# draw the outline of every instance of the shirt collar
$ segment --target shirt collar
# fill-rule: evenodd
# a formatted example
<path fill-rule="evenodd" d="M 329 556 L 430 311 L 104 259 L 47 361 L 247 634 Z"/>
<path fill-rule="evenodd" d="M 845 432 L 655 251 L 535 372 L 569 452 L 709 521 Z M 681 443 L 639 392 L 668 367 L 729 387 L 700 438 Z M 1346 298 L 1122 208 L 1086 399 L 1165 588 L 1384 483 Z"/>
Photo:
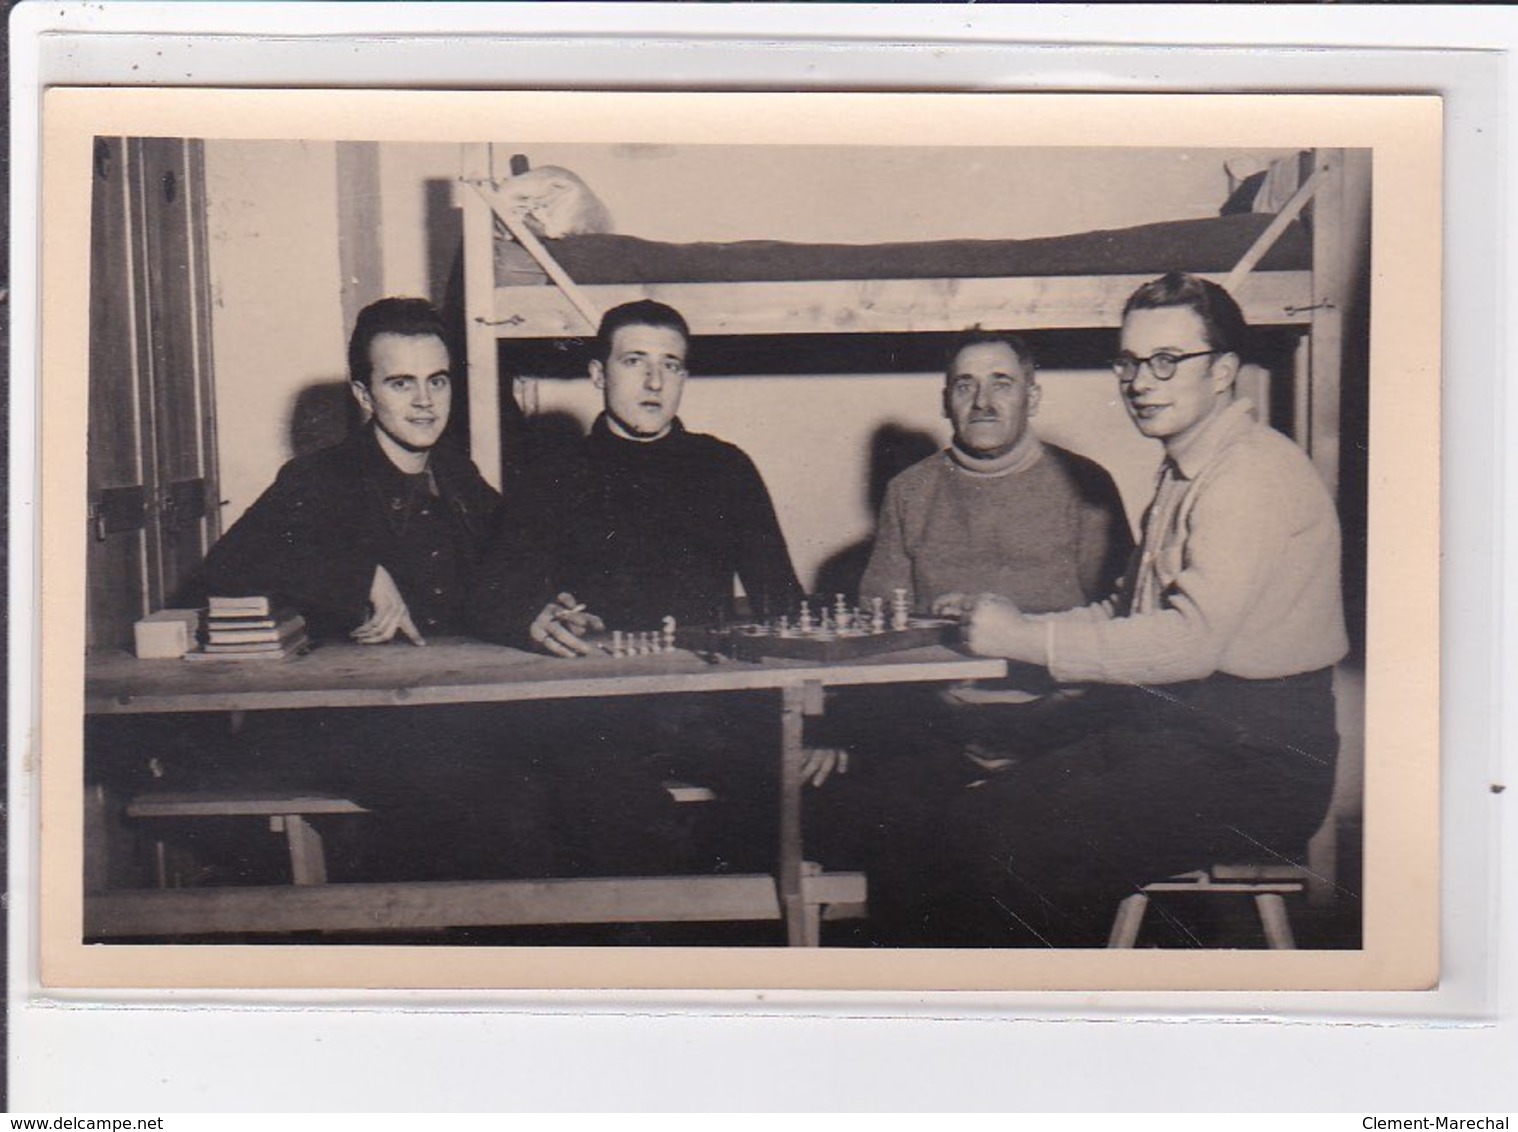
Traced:
<path fill-rule="evenodd" d="M 1249 400 L 1240 397 L 1227 405 L 1198 431 L 1167 451 L 1167 461 L 1184 479 L 1193 479 L 1215 459 L 1231 442 L 1235 435 L 1252 421 L 1253 406 Z"/>

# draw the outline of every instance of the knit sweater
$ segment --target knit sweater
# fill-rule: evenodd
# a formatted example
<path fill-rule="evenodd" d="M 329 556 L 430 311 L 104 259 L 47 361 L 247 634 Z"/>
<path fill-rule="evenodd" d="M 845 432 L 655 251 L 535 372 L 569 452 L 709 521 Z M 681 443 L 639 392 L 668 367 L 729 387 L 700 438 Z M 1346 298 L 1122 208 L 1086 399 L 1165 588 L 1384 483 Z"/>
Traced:
<path fill-rule="evenodd" d="M 799 603 L 802 594 L 768 492 L 753 463 L 738 447 L 711 436 L 688 432 L 677 419 L 668 434 L 654 441 L 629 440 L 613 433 L 602 416 L 595 423 L 574 460 L 566 466 L 540 470 L 524 485 L 532 518 L 527 529 L 504 529 L 497 551 L 489 556 L 474 604 L 474 630 L 488 639 L 519 643 L 530 615 L 557 592 L 569 592 L 611 628 L 637 631 L 658 628 L 666 615 L 683 624 L 709 624 L 733 615 L 734 579 L 738 579 L 757 614 L 788 612 Z"/>
<path fill-rule="evenodd" d="M 937 596 L 950 592 L 997 593 L 1010 598 L 1027 613 L 1047 612 L 1080 606 L 1109 595 L 1132 549 L 1132 538 L 1115 484 L 1099 464 L 1059 448 L 1032 440 L 1028 456 L 1000 473 L 987 474 L 967 469 L 947 451 L 938 453 L 903 471 L 888 485 L 872 555 L 861 584 L 861 597 L 890 599 L 893 588 L 908 589 L 913 608 L 924 611 Z"/>
<path fill-rule="evenodd" d="M 1017 658 L 1044 662 L 1057 679 L 1155 684 L 1199 680 L 1217 673 L 1254 680 L 1291 676 L 1329 667 L 1345 656 L 1347 641 L 1340 585 L 1340 529 L 1332 500 L 1307 456 L 1285 436 L 1251 418 L 1249 403 L 1237 400 L 1169 454 L 1160 495 L 1175 494 L 1170 506 L 1149 509 L 1135 589 L 1157 591 L 1156 607 L 1127 610 L 1120 599 L 1045 619 L 1043 655 Z"/>

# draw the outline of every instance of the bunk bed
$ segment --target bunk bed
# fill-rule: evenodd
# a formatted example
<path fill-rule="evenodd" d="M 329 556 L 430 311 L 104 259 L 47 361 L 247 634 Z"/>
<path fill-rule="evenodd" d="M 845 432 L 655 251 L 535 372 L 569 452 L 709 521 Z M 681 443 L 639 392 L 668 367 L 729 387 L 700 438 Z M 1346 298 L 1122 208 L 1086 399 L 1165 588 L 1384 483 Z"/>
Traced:
<path fill-rule="evenodd" d="M 581 235 L 544 242 L 509 208 L 501 207 L 495 152 L 484 144 L 466 147 L 455 199 L 463 214 L 465 297 L 472 454 L 489 480 L 500 482 L 501 340 L 583 337 L 593 333 L 601 312 L 627 300 L 652 297 L 680 309 L 698 335 L 863 334 L 957 331 L 976 324 L 1019 331 L 1115 328 L 1127 296 L 1140 284 L 1168 270 L 1181 268 L 1220 281 L 1238 299 L 1250 324 L 1295 331 L 1292 429 L 1333 491 L 1339 476 L 1339 397 L 1345 314 L 1361 274 L 1368 218 L 1369 153 L 1321 149 L 1310 154 L 1298 189 L 1275 214 L 1247 213 L 1032 240 L 966 240 L 868 245 L 800 245 L 766 240 L 723 244 L 663 244 L 627 235 Z"/>

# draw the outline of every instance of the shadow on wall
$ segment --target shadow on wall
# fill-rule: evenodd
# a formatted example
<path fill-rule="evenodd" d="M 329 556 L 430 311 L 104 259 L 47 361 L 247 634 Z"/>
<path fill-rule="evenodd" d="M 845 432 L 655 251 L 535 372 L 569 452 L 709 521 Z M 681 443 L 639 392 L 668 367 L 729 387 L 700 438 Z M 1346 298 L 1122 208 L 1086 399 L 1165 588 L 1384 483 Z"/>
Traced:
<path fill-rule="evenodd" d="M 291 451 L 297 457 L 337 444 L 362 424 L 363 414 L 349 390 L 349 382 L 340 379 L 309 384 L 297 394 L 292 409 L 289 424 Z"/>
<path fill-rule="evenodd" d="M 888 483 L 902 471 L 939 451 L 939 443 L 931 433 L 887 423 L 877 429 L 871 439 L 867 485 L 869 512 L 878 516 Z M 860 583 L 867 567 L 874 539 L 872 535 L 834 553 L 820 565 L 814 590 L 817 594 L 828 596 L 842 593 L 849 602 L 857 602 Z"/>
<path fill-rule="evenodd" d="M 337 444 L 364 426 L 367 418 L 352 394 L 349 381 L 340 379 L 319 381 L 305 387 L 296 396 L 291 411 L 288 428 L 291 454 L 296 458 Z M 453 400 L 449 418 L 441 443 L 467 452 L 468 422 L 467 386 L 455 375 Z"/>

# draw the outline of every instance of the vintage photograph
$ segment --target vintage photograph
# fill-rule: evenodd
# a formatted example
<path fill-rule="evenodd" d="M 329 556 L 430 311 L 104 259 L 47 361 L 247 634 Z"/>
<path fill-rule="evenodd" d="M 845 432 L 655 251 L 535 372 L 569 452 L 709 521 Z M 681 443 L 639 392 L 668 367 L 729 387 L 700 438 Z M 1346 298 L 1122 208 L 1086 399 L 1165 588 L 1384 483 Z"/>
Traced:
<path fill-rule="evenodd" d="M 46 177 L 71 246 L 43 264 L 86 268 L 46 297 L 67 296 L 75 430 L 86 439 L 79 498 L 46 503 L 79 577 L 47 606 L 63 674 L 49 692 L 76 740 L 45 750 L 47 803 L 76 834 L 44 844 L 58 969 L 89 982 L 220 984 L 351 985 L 369 957 L 400 964 L 388 985 L 582 985 L 572 966 L 512 968 L 563 954 L 625 964 L 629 985 L 766 985 L 789 948 L 832 956 L 779 971 L 781 985 L 1168 986 L 1199 977 L 1216 986 L 1418 985 L 1436 976 L 1436 733 L 1437 655 L 1395 658 L 1433 700 L 1400 695 L 1373 643 L 1383 562 L 1437 534 L 1437 515 L 1405 493 L 1407 535 L 1376 533 L 1387 483 L 1437 461 L 1437 422 L 1393 448 L 1372 405 L 1439 336 L 1398 318 L 1408 299 L 1377 265 L 1437 266 L 1437 99 L 1297 99 L 1243 98 L 1187 121 L 1168 99 L 827 98 L 569 96 L 528 130 L 460 95 L 382 103 L 336 94 L 345 116 L 230 94 L 177 117 L 56 91 Z M 1367 903 L 1368 876 L 1403 876 L 1402 932 Z M 649 974 L 649 964 L 693 949 L 721 957 L 716 975 Z M 1388 319 L 1415 344 L 1397 356 L 1378 348 Z"/>

